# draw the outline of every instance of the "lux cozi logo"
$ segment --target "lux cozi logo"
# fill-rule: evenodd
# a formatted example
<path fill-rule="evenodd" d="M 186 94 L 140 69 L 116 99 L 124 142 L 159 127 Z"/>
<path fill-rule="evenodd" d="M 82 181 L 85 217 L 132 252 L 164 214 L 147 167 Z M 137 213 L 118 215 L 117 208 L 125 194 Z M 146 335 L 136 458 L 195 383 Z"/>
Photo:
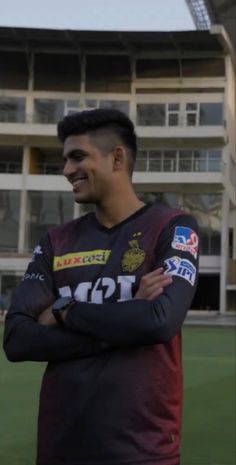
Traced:
<path fill-rule="evenodd" d="M 70 253 L 60 256 L 55 256 L 53 262 L 53 271 L 57 271 L 74 267 L 82 266 L 97 265 L 101 265 L 106 264 L 112 250 L 104 250 L 98 249 L 96 250 L 80 252 Z"/>
<path fill-rule="evenodd" d="M 98 278 L 95 283 L 91 282 L 80 282 L 73 293 L 70 286 L 65 286 L 59 289 L 60 296 L 65 297 L 65 296 L 72 297 L 76 300 L 82 302 L 95 303 L 99 304 L 104 302 L 104 300 L 108 299 L 118 291 L 118 298 L 115 300 L 118 302 L 132 299 L 132 286 L 136 280 L 136 275 L 122 275 L 117 277 L 116 281 L 109 277 Z"/>

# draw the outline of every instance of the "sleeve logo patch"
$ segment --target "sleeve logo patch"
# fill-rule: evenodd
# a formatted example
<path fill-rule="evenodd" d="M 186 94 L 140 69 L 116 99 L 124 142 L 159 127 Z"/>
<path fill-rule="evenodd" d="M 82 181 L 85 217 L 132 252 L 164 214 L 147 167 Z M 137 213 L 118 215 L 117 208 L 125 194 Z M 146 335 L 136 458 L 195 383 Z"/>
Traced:
<path fill-rule="evenodd" d="M 177 256 L 172 256 L 174 257 L 169 258 L 164 261 L 165 265 L 165 269 L 164 273 L 167 274 L 178 276 L 186 280 L 187 281 L 193 286 L 195 282 L 196 274 L 196 268 L 189 260 L 185 259 L 183 259 Z"/>
<path fill-rule="evenodd" d="M 174 249 L 182 251 L 188 252 L 193 255 L 195 259 L 197 258 L 199 243 L 198 235 L 190 228 L 182 226 L 177 226 L 175 229 L 174 237 L 171 245 Z"/>
<path fill-rule="evenodd" d="M 36 259 L 37 255 L 41 255 L 43 254 L 42 247 L 39 245 L 38 245 L 34 248 L 33 252 L 31 262 L 34 262 Z"/>

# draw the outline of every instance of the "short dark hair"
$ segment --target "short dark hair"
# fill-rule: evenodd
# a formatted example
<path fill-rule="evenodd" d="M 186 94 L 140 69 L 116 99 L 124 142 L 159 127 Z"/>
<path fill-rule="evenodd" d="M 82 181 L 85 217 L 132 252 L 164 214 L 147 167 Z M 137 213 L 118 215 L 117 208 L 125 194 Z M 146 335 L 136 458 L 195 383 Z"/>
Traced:
<path fill-rule="evenodd" d="M 128 149 L 129 155 L 129 170 L 132 174 L 136 158 L 137 146 L 137 141 L 133 123 L 132 122 L 127 115 L 118 110 L 112 109 L 96 109 L 92 110 L 86 110 L 65 116 L 63 120 L 58 123 L 58 138 L 63 144 L 67 137 L 74 135 L 80 135 L 84 134 L 93 135 L 103 133 L 108 136 L 108 131 L 119 139 L 124 146 Z"/>

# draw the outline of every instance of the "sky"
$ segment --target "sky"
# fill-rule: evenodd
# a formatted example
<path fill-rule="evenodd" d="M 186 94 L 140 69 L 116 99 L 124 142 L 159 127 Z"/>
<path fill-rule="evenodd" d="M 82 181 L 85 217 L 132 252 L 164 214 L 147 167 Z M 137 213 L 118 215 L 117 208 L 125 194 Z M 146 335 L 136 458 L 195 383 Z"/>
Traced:
<path fill-rule="evenodd" d="M 0 26 L 61 29 L 82 30 L 145 30 L 156 31 L 181 30 L 196 29 L 184 0 L 0 0 Z"/>

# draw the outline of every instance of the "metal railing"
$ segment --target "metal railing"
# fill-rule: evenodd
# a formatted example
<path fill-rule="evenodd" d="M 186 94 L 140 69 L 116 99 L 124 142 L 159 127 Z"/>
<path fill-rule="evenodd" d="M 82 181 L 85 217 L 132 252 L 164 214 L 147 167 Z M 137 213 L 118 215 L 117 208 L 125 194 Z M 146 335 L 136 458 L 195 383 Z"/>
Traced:
<path fill-rule="evenodd" d="M 0 173 L 18 174 L 22 172 L 22 163 L 20 162 L 10 162 L 0 161 Z"/>
<path fill-rule="evenodd" d="M 182 158 L 181 157 L 178 151 L 174 155 L 168 156 L 164 152 L 155 157 L 147 151 L 146 155 L 141 155 L 137 157 L 135 168 L 135 171 L 144 172 L 222 172 L 224 167 L 221 157 L 217 158 L 213 158 L 208 152 L 205 157 L 197 160 L 193 152 L 191 156 Z"/>

